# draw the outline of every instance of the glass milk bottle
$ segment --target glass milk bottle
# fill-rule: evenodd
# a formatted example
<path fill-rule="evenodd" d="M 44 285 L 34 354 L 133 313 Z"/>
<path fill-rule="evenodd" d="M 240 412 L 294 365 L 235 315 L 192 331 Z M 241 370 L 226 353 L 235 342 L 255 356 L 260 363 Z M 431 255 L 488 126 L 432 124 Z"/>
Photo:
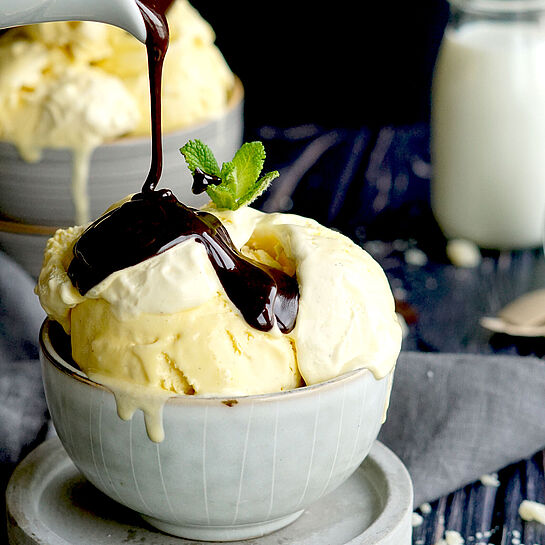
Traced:
<path fill-rule="evenodd" d="M 541 244 L 545 209 L 545 0 L 450 0 L 451 13 L 437 59 L 432 87 L 431 148 L 433 173 L 431 189 L 432 209 L 439 224 L 447 238 L 467 238 L 484 248 L 505 249 L 536 247 Z"/>

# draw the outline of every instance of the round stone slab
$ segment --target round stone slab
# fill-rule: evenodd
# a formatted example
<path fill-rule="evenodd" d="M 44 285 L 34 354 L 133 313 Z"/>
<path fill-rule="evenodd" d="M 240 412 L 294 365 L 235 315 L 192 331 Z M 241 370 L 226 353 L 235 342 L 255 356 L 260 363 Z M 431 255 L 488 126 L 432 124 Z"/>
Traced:
<path fill-rule="evenodd" d="M 177 545 L 202 543 L 163 534 L 147 525 L 137 514 L 109 499 L 86 480 L 72 463 L 58 439 L 53 437 L 38 447 L 19 464 L 9 482 L 6 493 L 9 545 L 61 545 L 73 544 L 100 545 L 131 542 L 147 545 Z M 368 456 L 358 469 L 345 483 L 310 507 L 291 525 L 264 537 L 232 543 L 247 545 L 410 545 L 412 533 L 411 521 L 413 492 L 410 477 L 404 465 L 388 448 L 376 441 Z"/>

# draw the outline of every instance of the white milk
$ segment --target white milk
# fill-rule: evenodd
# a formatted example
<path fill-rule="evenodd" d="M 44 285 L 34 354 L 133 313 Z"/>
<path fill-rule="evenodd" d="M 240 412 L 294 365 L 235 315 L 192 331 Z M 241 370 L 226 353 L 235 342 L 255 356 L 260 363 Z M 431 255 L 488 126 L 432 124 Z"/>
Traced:
<path fill-rule="evenodd" d="M 458 29 L 447 28 L 437 62 L 432 95 L 432 162 L 433 166 L 432 205 L 436 219 L 448 238 L 468 238 L 483 247 L 503 249 L 540 246 L 545 225 L 545 29 L 528 23 L 471 22 Z"/>

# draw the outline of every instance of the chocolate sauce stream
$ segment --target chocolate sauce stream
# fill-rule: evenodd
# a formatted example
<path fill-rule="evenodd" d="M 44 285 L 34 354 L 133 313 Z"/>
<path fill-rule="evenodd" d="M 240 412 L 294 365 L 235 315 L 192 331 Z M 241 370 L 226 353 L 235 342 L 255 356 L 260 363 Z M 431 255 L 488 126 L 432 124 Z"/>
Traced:
<path fill-rule="evenodd" d="M 163 164 L 162 143 L 162 123 L 161 90 L 163 65 L 169 42 L 169 31 L 166 13 L 173 0 L 136 0 L 143 17 L 147 32 L 146 43 L 150 92 L 151 118 L 151 129 L 152 149 L 150 170 L 142 191 L 154 191 L 161 177 Z"/>
<path fill-rule="evenodd" d="M 162 171 L 161 90 L 162 68 L 168 45 L 169 32 L 165 13 L 173 0 L 137 0 L 147 28 L 146 44 L 149 70 L 152 138 L 152 159 L 149 173 L 141 192 L 119 207 L 102 216 L 87 228 L 74 246 L 74 256 L 68 270 L 68 276 L 81 294 L 85 294 L 112 273 L 144 261 L 190 238 L 204 245 L 209 259 L 229 298 L 239 310 L 249 325 L 261 331 L 269 331 L 276 323 L 282 333 L 289 333 L 295 325 L 298 310 L 299 292 L 296 278 L 247 258 L 240 253 L 233 244 L 227 231 L 218 218 L 212 214 L 190 208 L 180 203 L 168 189 L 156 190 Z M 218 178 L 200 171 L 195 174 L 193 189 L 196 193 L 204 191 L 208 185 L 221 183 Z"/>

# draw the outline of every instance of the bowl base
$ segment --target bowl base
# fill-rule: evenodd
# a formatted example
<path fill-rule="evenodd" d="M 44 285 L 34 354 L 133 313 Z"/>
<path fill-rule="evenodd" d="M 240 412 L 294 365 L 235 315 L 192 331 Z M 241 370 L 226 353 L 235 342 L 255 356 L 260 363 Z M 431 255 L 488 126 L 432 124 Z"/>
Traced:
<path fill-rule="evenodd" d="M 175 536 L 193 540 L 217 542 L 235 541 L 256 538 L 269 534 L 290 524 L 300 517 L 304 513 L 304 509 L 288 515 L 272 520 L 257 523 L 234 525 L 217 526 L 185 525 L 177 525 L 144 515 L 140 516 L 151 525 L 161 531 Z"/>
<path fill-rule="evenodd" d="M 39 446 L 20 463 L 13 473 L 6 492 L 8 537 L 11 544 L 42 545 L 103 545 L 107 543 L 132 543 L 142 545 L 181 545 L 179 538 L 172 537 L 143 522 L 141 516 L 107 497 L 90 483 L 73 464 L 57 438 L 51 438 Z M 292 545 L 347 545 L 355 542 L 377 545 L 410 545 L 412 533 L 411 522 L 413 493 L 409 474 L 399 459 L 377 440 L 360 468 L 344 484 L 306 509 L 300 518 L 277 532 L 248 542 L 241 541 L 239 545 L 277 545 L 281 543 Z"/>

